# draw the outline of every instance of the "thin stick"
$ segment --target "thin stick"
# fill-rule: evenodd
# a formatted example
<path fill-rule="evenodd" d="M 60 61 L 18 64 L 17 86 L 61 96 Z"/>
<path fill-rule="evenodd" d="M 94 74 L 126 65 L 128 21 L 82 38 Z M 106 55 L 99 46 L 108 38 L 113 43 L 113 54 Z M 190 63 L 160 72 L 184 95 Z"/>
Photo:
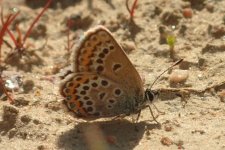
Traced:
<path fill-rule="evenodd" d="M 131 10 L 130 10 L 128 2 L 130 1 L 128 0 L 126 0 L 126 7 L 130 15 Z"/>
<path fill-rule="evenodd" d="M 66 48 L 68 52 L 70 51 L 71 47 L 70 34 L 71 20 L 72 19 L 68 19 L 67 24 L 67 47 Z"/>

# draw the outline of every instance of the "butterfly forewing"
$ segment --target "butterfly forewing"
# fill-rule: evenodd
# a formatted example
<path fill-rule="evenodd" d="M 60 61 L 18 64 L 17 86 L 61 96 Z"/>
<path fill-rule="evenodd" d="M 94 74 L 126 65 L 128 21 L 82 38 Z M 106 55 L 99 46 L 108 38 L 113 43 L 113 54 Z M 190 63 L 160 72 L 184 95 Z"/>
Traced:
<path fill-rule="evenodd" d="M 139 88 L 143 87 L 141 79 L 138 73 L 134 67 L 121 47 L 111 34 L 105 27 L 101 26 L 97 26 L 96 28 L 90 30 L 86 33 L 81 41 L 79 46 L 75 50 L 74 57 L 74 72 L 91 72 L 100 74 L 117 82 L 122 85 L 127 86 Z"/>

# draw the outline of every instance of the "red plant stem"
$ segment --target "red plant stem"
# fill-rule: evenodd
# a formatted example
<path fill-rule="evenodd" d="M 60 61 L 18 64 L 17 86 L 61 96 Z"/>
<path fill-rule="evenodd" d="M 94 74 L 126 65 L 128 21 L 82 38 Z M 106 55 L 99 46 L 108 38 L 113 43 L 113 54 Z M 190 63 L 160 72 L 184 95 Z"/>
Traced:
<path fill-rule="evenodd" d="M 134 15 L 134 11 L 136 7 L 137 3 L 138 0 L 134 0 L 134 2 L 131 9 L 130 14 L 130 15 L 132 19 Z"/>
<path fill-rule="evenodd" d="M 7 28 L 11 22 L 12 20 L 11 21 L 12 14 L 10 14 L 7 19 L 6 21 L 2 26 L 2 28 L 0 32 L 0 47 L 2 45 L 3 37 L 7 29 Z"/>
<path fill-rule="evenodd" d="M 12 40 L 14 44 L 15 46 L 16 44 L 16 48 L 18 44 L 16 38 L 15 37 L 9 29 L 7 27 L 7 32 Z"/>
<path fill-rule="evenodd" d="M 19 49 L 23 47 L 22 42 L 22 35 L 21 30 L 20 30 L 18 25 L 16 25 L 16 30 L 18 34 L 18 37 L 16 41 L 17 41 L 17 46 L 16 44 L 17 48 L 19 48 Z"/>
<path fill-rule="evenodd" d="M 7 32 L 12 40 L 15 46 L 17 47 L 18 44 L 16 38 L 15 37 L 9 29 L 7 27 Z"/>
<path fill-rule="evenodd" d="M 130 14 L 130 18 L 132 21 L 134 14 L 135 10 L 138 0 L 134 0 L 134 2 L 131 8 L 131 10 L 128 3 L 129 0 L 126 0 L 126 7 L 128 11 Z"/>
<path fill-rule="evenodd" d="M 53 0 L 48 0 L 42 11 L 40 13 L 34 20 L 27 31 L 23 39 L 23 42 L 22 44 L 23 46 L 27 38 L 30 34 L 34 26 L 38 21 L 43 14 L 47 9 L 51 3 L 52 1 Z"/>
<path fill-rule="evenodd" d="M 0 33 L 0 59 L 1 57 L 1 47 L 3 42 L 3 38 L 5 33 L 7 30 L 8 26 L 12 23 L 13 19 L 12 14 L 10 14 L 7 19 L 6 21 L 2 26 Z M 1 64 L 1 59 L 0 62 Z"/>
<path fill-rule="evenodd" d="M 7 30 L 6 28 L 7 32 L 14 43 L 17 48 L 17 46 L 18 44 L 16 39 L 14 35 L 12 33 L 8 28 L 7 26 Z M 1 9 L 1 20 L 2 24 L 4 24 L 3 15 L 3 9 Z M 20 12 L 19 11 L 14 15 L 12 17 L 12 21 L 18 16 Z"/>

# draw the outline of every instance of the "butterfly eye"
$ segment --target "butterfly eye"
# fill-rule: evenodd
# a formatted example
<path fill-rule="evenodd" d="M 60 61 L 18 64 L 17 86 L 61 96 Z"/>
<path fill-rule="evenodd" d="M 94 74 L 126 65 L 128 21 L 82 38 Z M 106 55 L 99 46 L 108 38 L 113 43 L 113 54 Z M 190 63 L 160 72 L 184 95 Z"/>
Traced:
<path fill-rule="evenodd" d="M 148 89 L 145 91 L 145 98 L 146 102 L 147 100 L 151 102 L 154 100 L 155 96 L 155 92 L 152 91 Z"/>

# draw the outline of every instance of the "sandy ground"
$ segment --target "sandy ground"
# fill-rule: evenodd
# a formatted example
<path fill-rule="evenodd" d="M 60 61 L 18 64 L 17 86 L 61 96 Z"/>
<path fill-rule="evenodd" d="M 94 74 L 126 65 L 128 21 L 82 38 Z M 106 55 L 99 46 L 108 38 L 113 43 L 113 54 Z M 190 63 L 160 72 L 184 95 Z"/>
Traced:
<path fill-rule="evenodd" d="M 63 149 L 67 150 L 106 149 L 131 150 L 162 149 L 186 149 L 191 150 L 208 149 L 225 150 L 225 103 L 221 91 L 225 90 L 225 9 L 225 0 L 189 0 L 185 1 L 179 0 L 142 0 L 138 2 L 134 18 L 135 25 L 129 23 L 129 15 L 124 1 L 118 0 L 81 1 L 77 0 L 66 0 L 62 1 L 55 1 L 43 16 L 26 42 L 29 46 L 26 50 L 28 55 L 24 55 L 19 59 L 17 54 L 11 61 L 6 62 L 5 59 L 11 50 L 6 44 L 2 44 L 1 71 L 6 80 L 16 76 L 21 78 L 22 82 L 19 88 L 12 93 L 14 104 L 7 101 L 3 94 L 0 101 L 0 149 L 9 150 L 48 150 Z M 105 25 L 113 34 L 116 39 L 124 46 L 128 56 L 140 74 L 144 79 L 146 88 L 151 85 L 157 76 L 164 70 L 173 64 L 174 60 L 170 58 L 169 47 L 163 38 L 163 34 L 172 34 L 177 38 L 174 49 L 176 57 L 185 59 L 176 69 L 187 70 L 189 75 L 185 83 L 179 84 L 171 84 L 168 79 L 170 72 L 163 75 L 161 79 L 152 88 L 161 92 L 158 100 L 154 103 L 160 111 L 165 112 L 157 118 L 161 125 L 155 124 L 148 109 L 143 110 L 138 123 L 132 123 L 130 116 L 121 120 L 102 119 L 87 122 L 69 115 L 62 107 L 61 103 L 62 99 L 58 91 L 59 77 L 58 79 L 59 70 L 71 63 L 68 58 L 72 54 L 65 49 L 67 45 L 66 20 L 72 15 L 75 23 L 72 28 L 70 37 L 77 46 L 79 38 L 84 31 L 99 24 Z M 35 17 L 41 10 L 46 1 L 40 0 L 32 1 L 15 0 L 5 1 L 0 1 L 6 15 L 10 8 L 15 7 L 19 8 L 21 12 L 15 20 L 19 25 L 23 35 Z M 192 15 L 182 15 L 186 8 L 190 8 Z M 13 45 L 11 40 L 7 34 L 4 39 Z M 15 29 L 12 25 L 12 30 L 16 36 Z M 154 114 L 157 115 L 157 111 L 153 108 Z M 47 38 L 47 45 L 43 46 Z M 35 52 L 30 52 L 35 49 Z"/>

